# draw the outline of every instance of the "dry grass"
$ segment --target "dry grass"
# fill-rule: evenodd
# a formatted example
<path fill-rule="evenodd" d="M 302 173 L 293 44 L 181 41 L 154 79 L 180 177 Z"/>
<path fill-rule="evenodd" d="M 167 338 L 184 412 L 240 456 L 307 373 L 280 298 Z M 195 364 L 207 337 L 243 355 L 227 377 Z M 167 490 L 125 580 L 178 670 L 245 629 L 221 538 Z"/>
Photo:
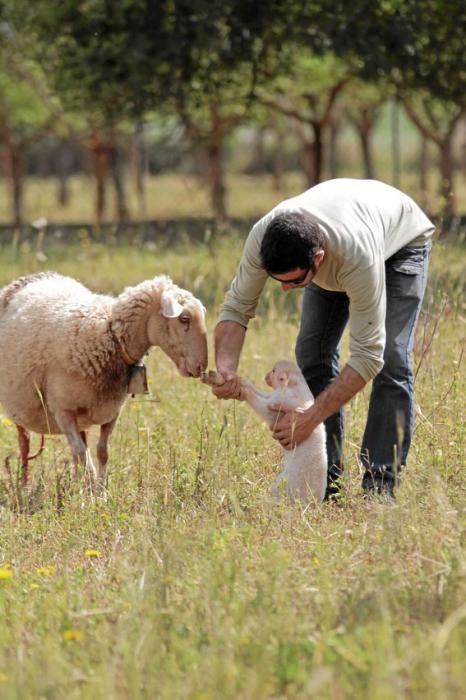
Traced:
<path fill-rule="evenodd" d="M 463 277 L 464 254 L 459 247 L 436 247 L 427 302 L 420 324 L 415 352 L 419 413 L 410 462 L 395 507 L 362 500 L 359 487 L 360 475 L 356 454 L 367 406 L 367 395 L 360 395 L 348 409 L 346 496 L 341 503 L 310 510 L 286 503 L 270 505 L 269 488 L 279 461 L 279 451 L 263 426 L 245 404 L 216 402 L 201 383 L 180 378 L 169 361 L 157 350 L 149 358 L 152 397 L 129 400 L 111 442 L 111 471 L 108 503 L 88 503 L 66 480 L 67 449 L 62 438 L 47 439 L 47 450 L 34 464 L 35 494 L 18 509 L 9 477 L 3 469 L 0 511 L 0 692 L 1 698 L 132 698 L 258 699 L 263 698 L 462 699 L 466 680 L 466 595 L 464 441 Z M 48 249 L 45 264 L 25 247 L 12 262 L 9 250 L 2 250 L 1 280 L 45 266 L 76 275 L 95 288 L 114 291 L 163 268 L 196 292 L 208 304 L 210 326 L 240 249 L 240 242 L 229 238 L 209 248 L 158 250 L 96 246 L 86 242 L 73 249 Z M 241 371 L 260 385 L 264 371 L 279 357 L 292 356 L 301 292 L 284 295 L 270 284 L 244 350 Z M 14 426 L 0 416 L 0 463 L 9 457 L 12 471 L 17 467 Z"/>

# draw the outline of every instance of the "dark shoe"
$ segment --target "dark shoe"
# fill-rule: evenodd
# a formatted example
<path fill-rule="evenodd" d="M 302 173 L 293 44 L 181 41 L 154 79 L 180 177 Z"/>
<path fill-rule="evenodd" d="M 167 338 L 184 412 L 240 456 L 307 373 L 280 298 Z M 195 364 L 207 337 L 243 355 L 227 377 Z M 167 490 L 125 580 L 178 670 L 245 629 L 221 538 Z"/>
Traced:
<path fill-rule="evenodd" d="M 362 486 L 365 498 L 369 498 L 375 496 L 380 496 L 389 503 L 396 503 L 394 490 L 396 485 L 396 478 L 391 467 L 373 467 L 370 469 L 366 469 L 362 481 Z"/>
<path fill-rule="evenodd" d="M 341 494 L 341 484 L 343 473 L 343 467 L 339 465 L 333 464 L 328 467 L 327 482 L 327 486 L 326 491 L 324 497 L 324 501 L 329 500 L 338 500 Z"/>

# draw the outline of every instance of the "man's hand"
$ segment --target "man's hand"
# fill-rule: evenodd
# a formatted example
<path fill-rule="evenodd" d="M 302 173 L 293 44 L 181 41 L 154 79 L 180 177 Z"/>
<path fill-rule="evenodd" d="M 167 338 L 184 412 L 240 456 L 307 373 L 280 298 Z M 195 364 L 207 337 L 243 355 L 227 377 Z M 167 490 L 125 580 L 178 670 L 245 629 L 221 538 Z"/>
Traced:
<path fill-rule="evenodd" d="M 202 381 L 210 386 L 214 395 L 219 399 L 228 399 L 245 400 L 245 396 L 240 377 L 233 372 L 225 371 L 224 372 L 216 371 L 216 372 L 207 372 L 203 378 L 202 376 Z"/>
<path fill-rule="evenodd" d="M 281 407 L 276 407 L 278 414 L 277 420 L 271 427 L 272 434 L 273 438 L 277 440 L 284 449 L 290 450 L 301 443 L 308 438 L 316 426 L 312 420 L 312 414 L 309 413 L 312 409 L 288 409 Z"/>
<path fill-rule="evenodd" d="M 239 376 L 232 372 L 216 372 L 223 378 L 223 383 L 212 386 L 212 393 L 219 399 L 234 399 L 241 400 L 241 382 Z"/>

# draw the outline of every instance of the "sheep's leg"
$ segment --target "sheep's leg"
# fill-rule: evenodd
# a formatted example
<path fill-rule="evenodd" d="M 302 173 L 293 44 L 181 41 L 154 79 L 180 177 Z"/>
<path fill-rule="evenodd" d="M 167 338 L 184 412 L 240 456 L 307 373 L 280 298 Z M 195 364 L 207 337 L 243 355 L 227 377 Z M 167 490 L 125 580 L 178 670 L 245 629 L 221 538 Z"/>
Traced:
<path fill-rule="evenodd" d="M 92 484 L 95 480 L 97 475 L 95 466 L 92 461 L 90 451 L 87 446 L 87 437 L 85 431 L 79 431 L 75 412 L 64 410 L 55 414 L 55 418 L 60 428 L 67 439 L 71 450 L 74 468 L 74 477 L 77 478 L 80 464 L 84 467 L 86 476 Z"/>
<path fill-rule="evenodd" d="M 98 468 L 98 487 L 102 494 L 104 494 L 106 489 L 107 481 L 108 446 L 108 441 L 110 436 L 117 421 L 117 416 L 113 420 L 105 424 L 101 425 L 100 431 L 100 435 L 97 446 Z"/>
<path fill-rule="evenodd" d="M 29 487 L 31 484 L 31 476 L 29 466 L 30 433 L 24 428 L 22 426 L 16 425 L 18 433 L 18 437 L 21 465 L 21 479 L 23 487 Z"/>

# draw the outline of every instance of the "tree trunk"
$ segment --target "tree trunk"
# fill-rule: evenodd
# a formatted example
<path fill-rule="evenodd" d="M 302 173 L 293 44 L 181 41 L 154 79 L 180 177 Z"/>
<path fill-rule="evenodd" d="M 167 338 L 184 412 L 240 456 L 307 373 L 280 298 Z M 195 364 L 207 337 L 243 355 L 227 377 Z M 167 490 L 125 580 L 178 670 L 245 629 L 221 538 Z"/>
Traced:
<path fill-rule="evenodd" d="M 261 125 L 254 131 L 254 140 L 251 148 L 251 152 L 249 160 L 244 170 L 245 174 L 256 174 L 264 171 L 265 154 L 264 141 L 267 127 L 265 125 Z"/>
<path fill-rule="evenodd" d="M 309 136 L 307 132 L 307 128 L 300 123 L 297 124 L 296 132 L 300 145 L 299 156 L 302 168 L 304 172 L 306 185 L 308 187 L 312 187 L 315 182 L 315 170 L 314 141 Z"/>
<path fill-rule="evenodd" d="M 127 206 L 123 172 L 121 160 L 121 151 L 117 143 L 112 140 L 112 142 L 109 146 L 109 168 L 115 191 L 118 223 L 124 223 L 130 219 L 129 211 Z"/>
<path fill-rule="evenodd" d="M 216 220 L 220 222 L 225 221 L 227 217 L 225 176 L 224 172 L 223 153 L 224 126 L 222 117 L 217 107 L 213 106 L 211 109 L 211 128 L 207 150 L 209 168 L 211 199 L 213 214 Z"/>
<path fill-rule="evenodd" d="M 90 147 L 93 167 L 96 184 L 96 196 L 95 205 L 96 219 L 98 224 L 102 223 L 106 207 L 106 180 L 108 168 L 108 149 L 101 136 L 98 132 L 94 132 L 90 140 Z"/>
<path fill-rule="evenodd" d="M 400 145 L 400 134 L 399 111 L 399 106 L 398 99 L 394 98 L 392 105 L 392 184 L 399 189 L 401 186 L 401 168 Z"/>
<path fill-rule="evenodd" d="M 58 180 L 57 195 L 58 204 L 63 207 L 67 206 L 70 198 L 69 196 L 68 179 L 72 170 L 73 156 L 68 141 L 63 141 L 58 145 L 56 167 Z"/>
<path fill-rule="evenodd" d="M 272 168 L 272 182 L 274 191 L 278 193 L 283 191 L 283 179 L 285 167 L 284 148 L 284 135 L 282 129 L 276 126 L 274 127 L 275 141 L 273 153 Z"/>
<path fill-rule="evenodd" d="M 328 153 L 329 159 L 328 161 L 330 178 L 334 179 L 339 176 L 339 168 L 338 145 L 339 137 L 341 129 L 341 122 L 337 119 L 332 119 L 330 124 L 329 133 L 329 149 Z"/>
<path fill-rule="evenodd" d="M 14 224 L 17 228 L 21 227 L 23 220 L 23 185 L 24 163 L 24 157 L 22 145 L 10 143 L 10 172 L 12 192 L 12 198 L 13 218 Z"/>
<path fill-rule="evenodd" d="M 448 221 L 456 214 L 456 204 L 453 183 L 453 179 L 454 167 L 451 149 L 451 133 L 444 138 L 439 146 L 440 150 L 440 163 L 441 185 L 440 190 L 444 202 L 443 209 L 443 217 Z"/>
<path fill-rule="evenodd" d="M 462 119 L 462 138 L 461 151 L 462 155 L 461 164 L 461 170 L 464 182 L 466 182 L 466 114 Z"/>
<path fill-rule="evenodd" d="M 428 209 L 430 204 L 428 174 L 429 169 L 428 148 L 428 141 L 425 135 L 420 133 L 421 138 L 419 164 L 419 185 L 421 193 L 421 207 Z"/>
<path fill-rule="evenodd" d="M 356 125 L 362 152 L 364 178 L 371 179 L 375 178 L 375 171 L 372 150 L 371 138 L 373 125 L 370 120 L 363 119 L 356 124 Z"/>
<path fill-rule="evenodd" d="M 315 185 L 321 182 L 323 165 L 323 129 L 320 122 L 314 121 L 312 125 L 314 135 L 313 154 L 313 181 L 311 186 Z"/>
<path fill-rule="evenodd" d="M 314 171 L 315 164 L 314 147 L 315 145 L 313 141 L 306 139 L 302 146 L 302 162 L 305 175 L 306 179 L 306 183 L 308 187 L 312 187 L 315 182 L 315 169 Z"/>
<path fill-rule="evenodd" d="M 8 153 L 6 149 L 0 146 L 0 177 L 8 178 L 10 169 L 9 166 L 9 157 Z"/>
<path fill-rule="evenodd" d="M 137 192 L 139 216 L 144 217 L 146 212 L 145 176 L 147 172 L 147 156 L 145 140 L 144 124 L 140 122 L 136 123 L 133 145 L 133 150 L 135 174 L 136 194 Z"/>

